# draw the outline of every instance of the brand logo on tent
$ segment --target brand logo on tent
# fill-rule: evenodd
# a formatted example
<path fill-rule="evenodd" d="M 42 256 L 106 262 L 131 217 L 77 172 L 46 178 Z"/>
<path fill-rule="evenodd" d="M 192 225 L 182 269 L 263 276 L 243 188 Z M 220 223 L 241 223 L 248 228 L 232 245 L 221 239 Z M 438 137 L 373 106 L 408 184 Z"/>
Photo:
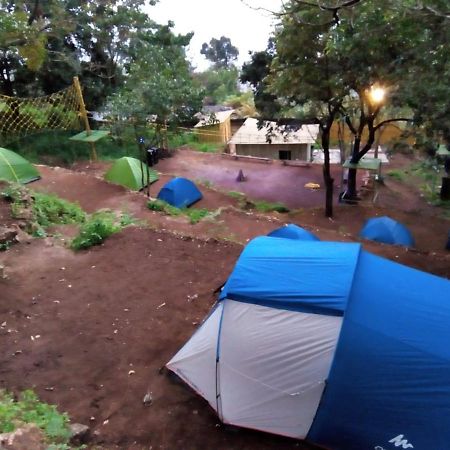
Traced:
<path fill-rule="evenodd" d="M 413 445 L 408 442 L 407 439 L 404 439 L 404 435 L 402 434 L 399 435 L 389 441 L 389 443 L 393 443 L 395 446 L 396 447 L 400 447 L 404 449 L 413 448 L 414 448 Z"/>

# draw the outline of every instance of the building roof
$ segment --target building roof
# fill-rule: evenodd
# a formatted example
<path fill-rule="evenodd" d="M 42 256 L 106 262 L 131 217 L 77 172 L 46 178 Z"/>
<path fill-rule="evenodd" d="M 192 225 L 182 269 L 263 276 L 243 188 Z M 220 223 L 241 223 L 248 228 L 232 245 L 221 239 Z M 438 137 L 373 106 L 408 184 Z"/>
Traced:
<path fill-rule="evenodd" d="M 288 126 L 277 126 L 276 122 L 272 121 L 264 121 L 264 126 L 258 130 L 258 119 L 248 118 L 231 139 L 228 143 L 235 144 L 269 144 L 267 140 L 267 135 L 271 126 L 273 129 L 270 133 L 270 138 L 271 144 L 306 144 L 315 142 L 319 132 L 319 125 L 303 125 L 298 129 L 293 128 L 290 132 Z"/>
<path fill-rule="evenodd" d="M 202 114 L 201 117 L 199 121 L 195 126 L 196 128 L 201 127 L 214 125 L 225 122 L 233 113 L 234 111 L 232 108 L 231 110 L 214 112 L 207 114 Z"/>

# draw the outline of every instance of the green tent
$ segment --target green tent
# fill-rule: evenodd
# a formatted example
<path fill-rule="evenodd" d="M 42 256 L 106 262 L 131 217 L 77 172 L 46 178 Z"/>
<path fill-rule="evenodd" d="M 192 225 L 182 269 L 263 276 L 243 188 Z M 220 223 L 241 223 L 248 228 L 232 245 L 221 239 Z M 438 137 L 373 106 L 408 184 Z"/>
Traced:
<path fill-rule="evenodd" d="M 148 185 L 147 172 L 147 166 L 145 163 L 141 163 L 138 159 L 130 157 L 122 157 L 116 161 L 109 171 L 105 174 L 105 178 L 107 181 L 127 187 L 133 190 L 139 190 Z M 158 175 L 156 171 L 149 169 L 149 176 L 150 184 L 158 180 Z"/>
<path fill-rule="evenodd" d="M 25 184 L 40 178 L 40 175 L 36 168 L 28 161 L 13 151 L 0 147 L 0 180 L 4 180 L 21 183 Z"/>

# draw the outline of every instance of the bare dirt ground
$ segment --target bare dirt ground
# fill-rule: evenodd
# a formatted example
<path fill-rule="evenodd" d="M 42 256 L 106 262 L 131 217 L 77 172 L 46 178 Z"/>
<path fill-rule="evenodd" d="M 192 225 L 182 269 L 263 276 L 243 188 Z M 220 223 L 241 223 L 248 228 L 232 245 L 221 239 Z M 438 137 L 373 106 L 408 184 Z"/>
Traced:
<path fill-rule="evenodd" d="M 99 445 L 105 449 L 270 449 L 309 448 L 304 443 L 246 430 L 229 430 L 222 426 L 205 402 L 182 385 L 176 383 L 160 369 L 191 335 L 207 313 L 215 299 L 213 292 L 227 278 L 246 240 L 290 222 L 304 226 L 326 240 L 355 241 L 365 218 L 387 214 L 409 225 L 417 241 L 417 250 L 363 242 L 366 249 L 395 261 L 450 278 L 450 255 L 443 250 L 450 222 L 436 217 L 437 210 L 426 205 L 419 195 L 388 180 L 380 193 L 380 206 L 338 206 L 332 221 L 322 215 L 323 192 L 302 191 L 299 210 L 286 214 L 263 214 L 239 210 L 235 199 L 216 189 L 200 186 L 205 198 L 195 206 L 223 210 L 215 219 L 191 225 L 186 218 L 166 216 L 147 210 L 145 196 L 105 182 L 100 178 L 108 164 L 100 163 L 92 165 L 79 164 L 71 170 L 39 166 L 43 179 L 28 187 L 53 193 L 72 201 L 78 201 L 88 213 L 103 208 L 127 211 L 142 220 L 142 225 L 128 228 L 110 238 L 102 245 L 77 254 L 65 248 L 63 238 L 35 239 L 0 253 L 0 263 L 6 266 L 7 279 L 0 281 L 0 387 L 16 391 L 32 387 L 46 401 L 56 404 L 76 421 L 90 425 L 94 434 L 90 446 Z M 273 200 L 290 204 L 283 181 L 290 177 L 313 181 L 312 173 L 320 174 L 320 167 L 296 168 L 257 163 L 239 163 L 250 180 L 236 187 L 220 181 L 220 167 L 234 179 L 237 173 L 235 161 L 223 160 L 219 155 L 180 153 L 176 157 L 158 163 L 157 169 L 162 173 L 160 180 L 150 188 L 153 196 L 172 174 L 208 180 L 225 191 L 249 189 L 259 199 L 270 190 Z M 0 222 L 11 221 L 4 203 L 0 202 Z M 144 407 L 141 400 L 147 392 L 152 392 L 153 405 Z M 264 179 L 279 180 L 267 186 Z"/>

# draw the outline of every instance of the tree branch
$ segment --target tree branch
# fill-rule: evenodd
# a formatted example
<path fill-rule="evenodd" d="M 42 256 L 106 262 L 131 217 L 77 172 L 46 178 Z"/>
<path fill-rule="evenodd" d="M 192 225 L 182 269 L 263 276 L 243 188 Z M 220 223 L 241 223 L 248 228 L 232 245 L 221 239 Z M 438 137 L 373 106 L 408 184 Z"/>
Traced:
<path fill-rule="evenodd" d="M 392 119 L 388 119 L 381 122 L 374 127 L 374 129 L 375 131 L 382 127 L 383 126 L 388 123 L 400 121 L 409 122 L 413 122 L 414 120 L 410 118 L 396 118 Z"/>

